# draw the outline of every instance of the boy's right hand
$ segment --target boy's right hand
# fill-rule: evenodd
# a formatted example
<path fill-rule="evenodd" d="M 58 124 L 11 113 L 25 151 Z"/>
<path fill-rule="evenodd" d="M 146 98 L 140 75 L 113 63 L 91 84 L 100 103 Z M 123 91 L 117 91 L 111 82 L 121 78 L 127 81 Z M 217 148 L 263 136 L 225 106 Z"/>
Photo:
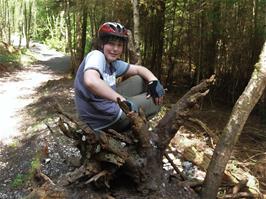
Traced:
<path fill-rule="evenodd" d="M 129 108 L 131 112 L 135 112 L 138 113 L 138 106 L 136 104 L 129 100 L 125 100 L 122 102 L 126 103 Z"/>

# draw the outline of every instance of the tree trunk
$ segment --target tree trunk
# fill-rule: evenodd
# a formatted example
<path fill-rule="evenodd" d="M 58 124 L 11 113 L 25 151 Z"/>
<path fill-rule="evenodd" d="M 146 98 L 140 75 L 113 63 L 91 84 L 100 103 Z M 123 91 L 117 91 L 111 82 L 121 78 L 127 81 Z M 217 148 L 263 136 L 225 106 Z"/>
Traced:
<path fill-rule="evenodd" d="M 87 9 L 86 9 L 84 0 L 80 0 L 82 1 L 79 1 L 79 5 L 83 7 L 79 8 L 83 11 L 77 14 L 76 27 L 76 49 L 74 55 L 74 65 L 72 65 L 72 75 L 76 75 L 75 74 L 79 66 L 83 59 L 85 50 L 86 40 L 87 19 Z"/>
<path fill-rule="evenodd" d="M 72 39 L 72 34 L 71 29 L 72 31 L 71 21 L 70 6 L 70 2 L 69 0 L 65 0 L 64 2 L 64 6 L 66 22 L 66 24 L 67 28 L 66 26 L 67 35 L 66 33 L 67 39 L 67 49 L 70 53 L 71 61 L 71 66 L 72 68 L 75 64 L 75 55 Z"/>
<path fill-rule="evenodd" d="M 139 20 L 140 16 L 139 15 L 139 11 L 138 0 L 131 0 L 131 1 L 133 8 L 133 13 L 134 29 L 134 34 L 133 39 L 135 48 L 136 56 L 137 61 L 136 64 L 141 64 L 142 62 L 140 52 L 140 35 Z"/>
<path fill-rule="evenodd" d="M 27 3 L 28 2 L 24 2 L 24 32 L 26 40 L 26 48 L 30 48 L 29 47 L 31 36 L 31 31 L 32 15 L 32 8 L 33 2 L 30 1 Z"/>
<path fill-rule="evenodd" d="M 237 101 L 234 107 L 229 120 L 223 131 L 222 136 L 216 147 L 209 167 L 207 173 L 204 183 L 202 193 L 202 198 L 215 199 L 217 195 L 219 186 L 220 186 L 226 165 L 230 158 L 233 148 L 238 140 L 244 125 L 249 115 L 253 108 L 256 104 L 263 93 L 266 85 L 266 41 L 261 53 L 259 62 L 255 65 L 255 69 L 249 82 L 247 86 L 242 94 Z"/>
<path fill-rule="evenodd" d="M 217 56 L 217 42 L 220 36 L 220 6 L 221 2 L 217 1 L 214 1 L 212 7 L 211 11 L 209 11 L 213 16 L 211 20 L 212 30 L 210 37 L 207 37 L 206 45 L 205 49 L 206 48 L 204 55 L 204 60 L 203 64 L 204 68 L 202 76 L 205 78 L 215 73 L 215 68 Z"/>

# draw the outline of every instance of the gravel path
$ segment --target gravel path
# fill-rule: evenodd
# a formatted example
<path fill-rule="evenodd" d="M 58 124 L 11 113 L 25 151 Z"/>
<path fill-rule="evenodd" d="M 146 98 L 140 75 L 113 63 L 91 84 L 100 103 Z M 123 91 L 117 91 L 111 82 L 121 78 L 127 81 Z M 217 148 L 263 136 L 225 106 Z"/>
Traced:
<path fill-rule="evenodd" d="M 0 112 L 1 110 L 0 119 L 0 143 L 5 144 L 11 143 L 14 137 L 19 136 L 23 134 L 21 128 L 23 124 L 23 109 L 28 105 L 32 103 L 36 100 L 36 88 L 37 88 L 49 80 L 61 78 L 64 73 L 68 71 L 69 65 L 69 57 L 63 54 L 52 49 L 47 48 L 44 44 L 33 43 L 31 49 L 36 55 L 38 62 L 31 66 L 25 67 L 25 69 L 16 72 L 7 77 L 0 78 Z"/>

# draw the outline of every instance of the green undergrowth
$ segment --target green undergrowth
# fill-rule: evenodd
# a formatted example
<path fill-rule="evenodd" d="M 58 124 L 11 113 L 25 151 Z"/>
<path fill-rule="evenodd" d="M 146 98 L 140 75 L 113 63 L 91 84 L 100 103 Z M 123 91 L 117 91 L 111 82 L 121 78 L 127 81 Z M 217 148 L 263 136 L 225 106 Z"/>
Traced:
<path fill-rule="evenodd" d="M 37 152 L 35 155 L 35 156 L 30 163 L 30 167 L 27 173 L 21 173 L 17 174 L 11 182 L 11 187 L 15 189 L 20 188 L 27 185 L 33 178 L 35 174 L 36 170 L 40 169 L 41 165 L 41 157 L 40 152 Z"/>
<path fill-rule="evenodd" d="M 0 54 L 0 63 L 6 63 L 15 62 L 19 62 L 20 60 L 20 54 L 16 53 L 12 54 Z"/>
<path fill-rule="evenodd" d="M 35 61 L 36 61 L 33 54 L 31 51 L 25 48 L 15 48 L 12 46 L 11 46 L 8 48 L 7 49 L 4 45 L 0 45 L 0 70 L 5 72 L 6 71 L 11 71 L 14 69 L 25 66 L 29 65 Z"/>

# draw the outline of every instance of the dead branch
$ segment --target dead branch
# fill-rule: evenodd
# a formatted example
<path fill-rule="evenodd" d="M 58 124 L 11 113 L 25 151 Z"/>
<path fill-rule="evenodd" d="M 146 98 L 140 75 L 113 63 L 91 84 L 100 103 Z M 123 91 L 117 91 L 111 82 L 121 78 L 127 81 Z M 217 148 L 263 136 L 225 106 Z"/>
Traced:
<path fill-rule="evenodd" d="M 249 199 L 247 198 L 263 199 L 265 198 L 265 195 L 256 194 L 245 192 L 238 192 L 240 193 L 232 194 L 227 194 L 221 197 L 218 197 L 218 199 L 228 199 L 226 198 L 230 199 L 245 198 Z"/>
<path fill-rule="evenodd" d="M 177 173 L 178 174 L 182 177 L 183 180 L 187 180 L 187 178 L 179 169 L 175 164 L 171 158 L 169 157 L 168 153 L 165 152 L 164 155 L 168 161 Z"/>
<path fill-rule="evenodd" d="M 186 113 L 193 108 L 196 104 L 199 99 L 207 94 L 209 90 L 209 86 L 213 84 L 215 80 L 214 76 L 211 76 L 210 78 L 204 81 L 190 89 L 176 104 L 172 106 L 171 110 L 161 119 L 156 127 L 154 132 L 158 135 L 159 139 L 158 138 L 159 147 L 164 151 L 176 133 L 180 126 L 184 121 L 183 120 L 183 116 L 188 114 Z"/>
<path fill-rule="evenodd" d="M 50 132 L 53 134 L 54 134 L 54 132 L 51 127 L 48 123 L 45 123 L 45 124 Z"/>
<path fill-rule="evenodd" d="M 219 139 L 219 138 L 212 130 L 208 128 L 208 126 L 198 119 L 189 117 L 188 120 L 194 123 L 202 128 L 209 136 L 211 138 L 214 140 L 214 143 L 217 143 Z"/>
<path fill-rule="evenodd" d="M 64 116 L 72 122 L 77 125 L 77 127 L 83 131 L 87 136 L 87 141 L 91 143 L 95 143 L 97 142 L 97 138 L 95 133 L 94 132 L 86 123 L 79 121 L 63 111 L 63 110 L 59 103 L 56 102 L 55 105 L 55 107 L 58 113 Z"/>
<path fill-rule="evenodd" d="M 88 184 L 92 182 L 97 182 L 101 179 L 100 178 L 103 180 L 103 184 L 108 188 L 110 188 L 110 186 L 109 182 L 112 177 L 112 175 L 111 177 L 112 173 L 106 170 L 104 170 L 102 171 L 91 178 L 87 181 L 86 180 L 85 184 Z"/>
<path fill-rule="evenodd" d="M 124 102 L 123 103 L 119 97 L 117 100 L 117 101 L 122 110 L 125 112 L 130 119 L 133 125 L 132 124 L 132 129 L 133 133 L 137 139 L 138 139 L 141 150 L 139 151 L 145 152 L 146 149 L 152 147 L 150 141 L 150 133 L 148 133 L 148 125 L 146 121 L 147 121 L 145 117 L 139 117 L 141 116 L 137 113 L 130 112 L 129 108 Z"/>
<path fill-rule="evenodd" d="M 108 134 L 111 134 L 114 139 L 120 140 L 120 141 L 125 143 L 128 144 L 133 144 L 132 138 L 131 140 L 129 137 L 119 133 L 112 129 L 108 129 Z"/>
<path fill-rule="evenodd" d="M 38 182 L 36 183 L 43 185 L 41 184 L 47 183 L 52 185 L 56 185 L 55 184 L 48 176 L 43 173 L 42 173 L 40 169 L 36 169 L 34 173 L 34 180 Z"/>
<path fill-rule="evenodd" d="M 114 154 L 119 156 L 121 158 L 125 160 L 128 156 L 129 155 L 124 145 L 124 143 L 117 140 L 113 138 L 109 135 L 103 132 L 99 134 L 99 139 L 102 149 L 106 150 Z"/>
<path fill-rule="evenodd" d="M 177 183 L 177 186 L 180 187 L 192 187 L 190 188 L 194 187 L 197 187 L 202 185 L 204 183 L 202 181 L 196 180 L 187 180 L 185 181 L 181 181 Z"/>

